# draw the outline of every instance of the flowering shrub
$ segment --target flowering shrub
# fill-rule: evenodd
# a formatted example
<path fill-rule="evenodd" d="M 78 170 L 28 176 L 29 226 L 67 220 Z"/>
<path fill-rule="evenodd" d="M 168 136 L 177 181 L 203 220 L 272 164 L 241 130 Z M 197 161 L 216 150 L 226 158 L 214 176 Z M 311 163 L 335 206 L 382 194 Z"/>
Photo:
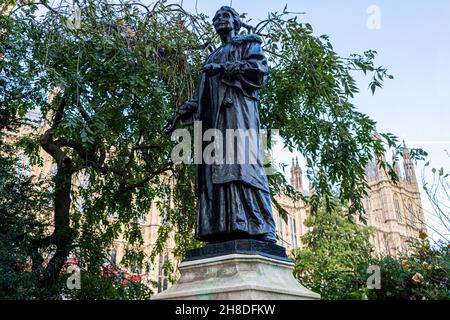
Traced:
<path fill-rule="evenodd" d="M 422 300 L 450 299 L 450 263 L 449 248 L 450 244 L 441 242 L 434 247 L 431 247 L 427 239 L 422 237 L 423 239 L 417 240 L 411 243 L 409 252 L 396 257 L 389 257 L 389 256 L 373 259 L 372 264 L 380 266 L 381 272 L 381 288 L 378 290 L 372 290 L 368 291 L 368 299 L 399 299 Z"/>

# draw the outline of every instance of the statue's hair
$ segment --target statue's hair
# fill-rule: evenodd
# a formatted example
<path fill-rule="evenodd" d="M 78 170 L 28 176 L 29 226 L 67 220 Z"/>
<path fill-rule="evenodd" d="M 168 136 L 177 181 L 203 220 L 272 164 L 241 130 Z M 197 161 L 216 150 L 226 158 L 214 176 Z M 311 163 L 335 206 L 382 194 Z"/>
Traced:
<path fill-rule="evenodd" d="M 234 21 L 234 27 L 236 34 L 238 33 L 242 26 L 241 20 L 239 14 L 232 8 L 228 6 L 222 6 L 216 13 L 220 11 L 221 10 L 229 12 L 232 16 Z"/>

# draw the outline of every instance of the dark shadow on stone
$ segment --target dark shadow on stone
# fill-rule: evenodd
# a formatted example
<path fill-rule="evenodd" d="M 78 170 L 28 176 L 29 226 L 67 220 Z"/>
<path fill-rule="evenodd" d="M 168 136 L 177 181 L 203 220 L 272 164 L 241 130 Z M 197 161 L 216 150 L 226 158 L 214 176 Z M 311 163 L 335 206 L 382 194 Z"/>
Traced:
<path fill-rule="evenodd" d="M 235 240 L 208 244 L 204 247 L 188 250 L 186 253 L 184 261 L 191 261 L 233 254 L 238 254 L 259 255 L 287 262 L 293 262 L 287 256 L 285 248 L 274 243 L 249 239 L 238 239 L 240 240 Z"/>

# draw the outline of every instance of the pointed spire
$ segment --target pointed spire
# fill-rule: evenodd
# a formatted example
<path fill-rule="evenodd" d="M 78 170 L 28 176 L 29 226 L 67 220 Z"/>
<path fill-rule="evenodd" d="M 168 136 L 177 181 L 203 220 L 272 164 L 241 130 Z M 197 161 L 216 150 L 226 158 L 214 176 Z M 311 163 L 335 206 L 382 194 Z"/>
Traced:
<path fill-rule="evenodd" d="M 400 181 L 401 177 L 401 171 L 400 166 L 398 160 L 399 159 L 396 159 L 394 151 L 392 151 L 393 164 L 393 168 L 395 173 L 399 179 Z"/>
<path fill-rule="evenodd" d="M 298 161 L 298 157 L 295 157 L 295 162 L 293 158 L 293 160 L 291 170 L 291 184 L 297 191 L 302 192 L 303 192 L 302 178 L 302 171 Z"/>
<path fill-rule="evenodd" d="M 417 184 L 417 180 L 416 179 L 414 165 L 411 159 L 411 156 L 410 151 L 407 146 L 405 142 L 405 140 L 403 140 L 403 149 L 402 153 L 403 159 L 403 163 L 405 175 L 405 179 L 410 183 Z"/>
<path fill-rule="evenodd" d="M 405 159 L 406 160 L 410 160 L 410 151 L 406 144 L 405 140 L 403 140 L 403 148 L 402 152 L 403 156 Z"/>
<path fill-rule="evenodd" d="M 294 178 L 295 174 L 294 173 L 295 163 L 295 159 L 293 156 L 292 160 L 292 164 L 290 169 L 291 175 L 291 185 L 294 186 Z"/>
<path fill-rule="evenodd" d="M 298 161 L 298 157 L 296 157 L 296 161 L 295 166 L 297 170 L 301 173 L 302 173 L 302 170 L 300 166 Z"/>

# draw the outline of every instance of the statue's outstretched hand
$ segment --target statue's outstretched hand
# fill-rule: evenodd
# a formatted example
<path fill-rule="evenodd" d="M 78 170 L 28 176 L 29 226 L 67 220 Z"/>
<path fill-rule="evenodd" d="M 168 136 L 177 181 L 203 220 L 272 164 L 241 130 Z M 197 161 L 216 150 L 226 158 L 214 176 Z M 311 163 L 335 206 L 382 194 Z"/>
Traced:
<path fill-rule="evenodd" d="M 202 72 L 206 73 L 209 76 L 214 76 L 218 74 L 224 70 L 224 66 L 222 64 L 212 63 L 208 63 L 210 64 L 206 64 L 202 69 Z"/>
<path fill-rule="evenodd" d="M 182 109 L 181 107 L 179 111 L 178 111 L 181 116 L 182 116 L 194 113 L 197 111 L 198 105 L 198 100 L 194 99 L 190 99 L 184 102 Z"/>
<path fill-rule="evenodd" d="M 170 137 L 175 129 L 179 121 L 181 120 L 185 121 L 187 117 L 188 117 L 196 112 L 198 107 L 198 101 L 195 99 L 188 99 L 183 105 L 180 109 L 176 111 L 166 124 L 163 129 L 163 134 L 166 136 Z"/>

